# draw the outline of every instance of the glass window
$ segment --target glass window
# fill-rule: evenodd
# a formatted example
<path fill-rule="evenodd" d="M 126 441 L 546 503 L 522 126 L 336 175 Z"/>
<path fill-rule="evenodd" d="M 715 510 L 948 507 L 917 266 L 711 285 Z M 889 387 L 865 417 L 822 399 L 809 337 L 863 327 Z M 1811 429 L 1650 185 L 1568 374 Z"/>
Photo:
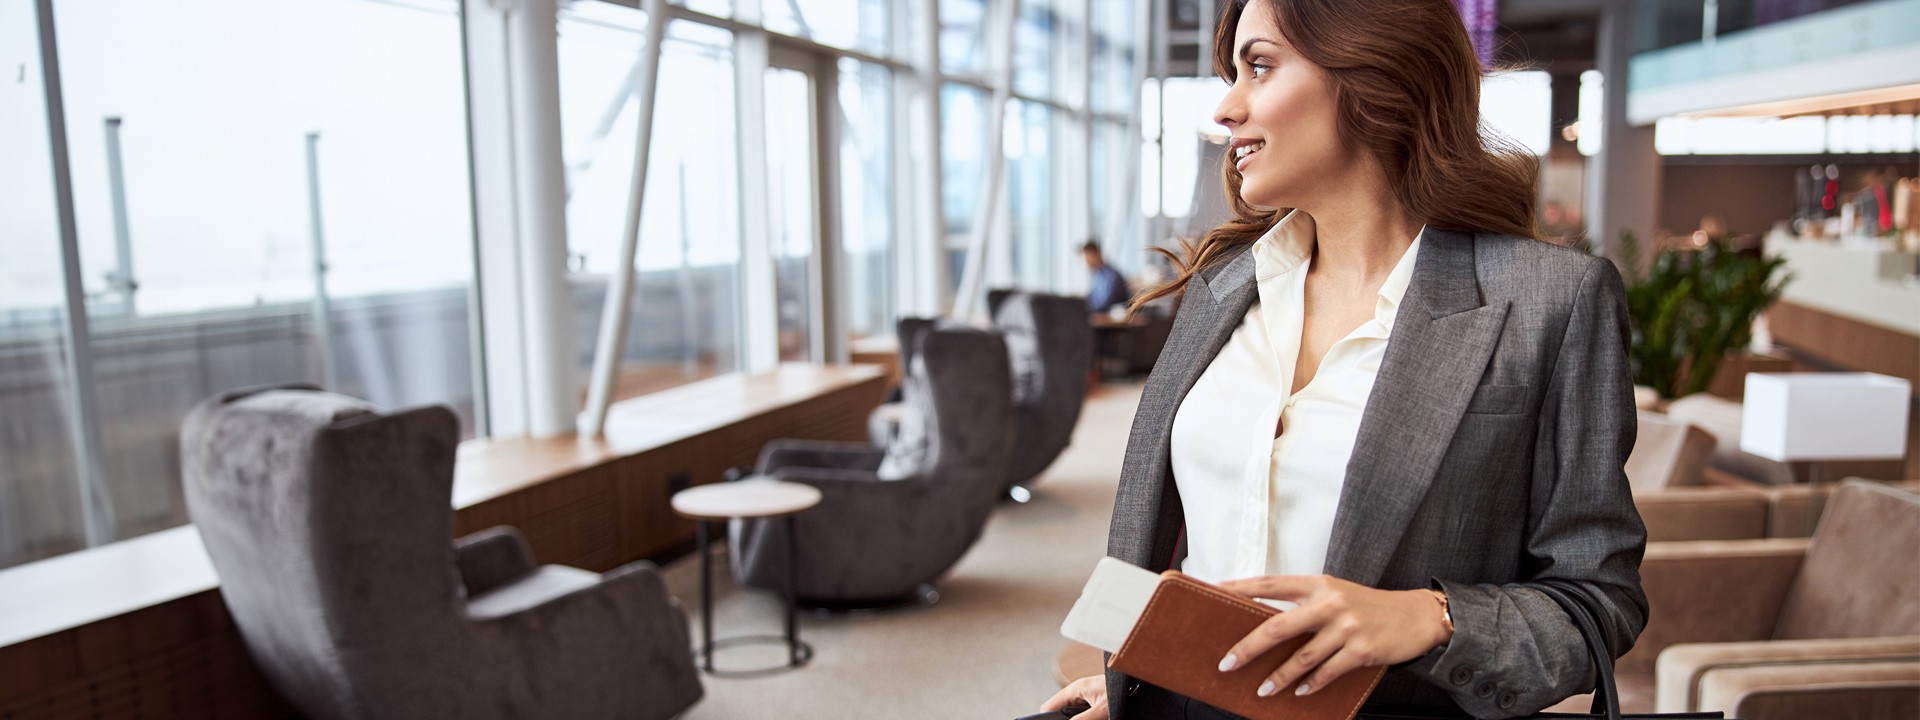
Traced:
<path fill-rule="evenodd" d="M 737 292 L 741 257 L 732 37 L 726 30 L 688 22 L 672 22 L 662 48 L 656 104 L 665 111 L 655 113 L 639 237 L 629 330 L 614 398 L 626 398 L 739 369 Z M 562 130 L 568 181 L 567 217 L 577 323 L 579 378 L 587 378 L 610 274 L 617 271 L 618 251 L 624 233 L 638 127 L 637 66 L 644 41 L 645 13 L 603 2 L 578 2 L 561 11 L 559 47 Z"/>
<path fill-rule="evenodd" d="M 779 358 L 783 362 L 800 362 L 812 359 L 812 339 L 816 309 L 816 245 L 819 225 L 818 204 L 815 192 L 819 177 L 814 160 L 814 88 L 811 76 L 803 70 L 775 66 L 764 71 L 767 155 L 764 180 L 768 185 L 766 212 L 771 221 L 770 248 L 774 264 L 777 305 Z"/>
<path fill-rule="evenodd" d="M 404 4 L 358 0 L 210 0 L 181 4 L 56 0 L 66 117 L 95 368 L 91 379 L 98 398 L 112 536 L 124 538 L 185 523 L 177 444 L 178 425 L 192 404 L 229 388 L 296 381 L 315 382 L 385 407 L 423 403 L 450 404 L 470 436 L 475 415 L 469 309 L 473 265 L 459 5 L 452 0 L 417 0 Z"/>
<path fill-rule="evenodd" d="M 1134 10 L 1130 3 L 1113 3 L 1095 4 L 1092 29 L 1094 34 L 1091 74 L 1091 106 L 1096 113 L 1125 114 L 1132 111 L 1136 90 L 1131 87 L 1140 55 L 1135 43 Z"/>
<path fill-rule="evenodd" d="M 1089 204 L 1092 231 L 1103 245 L 1108 261 L 1124 271 L 1127 258 L 1115 251 L 1113 244 L 1120 239 L 1109 235 L 1127 228 L 1132 216 L 1143 213 L 1136 197 L 1118 195 L 1131 186 L 1126 175 L 1131 161 L 1129 155 L 1139 151 L 1140 141 L 1129 139 L 1125 125 L 1104 120 L 1095 122 L 1090 151 Z"/>
<path fill-rule="evenodd" d="M 951 287 L 958 288 L 965 266 L 966 252 L 981 205 L 982 178 L 986 171 L 985 147 L 987 136 L 986 118 L 990 101 L 986 93 L 970 86 L 947 84 L 942 88 L 941 157 L 945 238 Z"/>
<path fill-rule="evenodd" d="M 732 0 L 670 0 L 675 4 L 682 6 L 694 11 L 718 17 L 731 17 L 733 8 Z M 587 0 L 583 5 L 598 2 L 601 0 Z"/>
<path fill-rule="evenodd" d="M 1051 109 L 1045 104 L 1017 101 L 1009 101 L 1006 109 L 1005 140 L 1008 208 L 1012 222 L 1010 257 L 1014 284 L 1020 288 L 1042 290 L 1053 287 L 1053 274 L 1066 245 L 1052 230 L 1051 219 L 1053 194 L 1050 173 L 1050 140 Z"/>
<path fill-rule="evenodd" d="M 839 62 L 838 105 L 842 118 L 839 170 L 842 181 L 840 196 L 847 327 L 853 338 L 891 333 L 895 314 L 894 305 L 895 230 L 893 160 L 891 74 L 887 67 L 843 58 Z"/>
<path fill-rule="evenodd" d="M 1046 99 L 1052 99 L 1054 87 L 1054 69 L 1053 52 L 1059 25 L 1052 3 L 1048 0 L 1023 0 L 1020 5 L 1020 17 L 1014 28 L 1013 78 L 1014 92 L 1025 96 Z"/>
<path fill-rule="evenodd" d="M 75 459 L 71 377 L 67 369 L 61 247 L 35 8 L 32 0 L 0 0 L 0 65 L 11 69 L 15 81 L 0 84 L 0 185 L 8 189 L 0 199 L 0 241 L 0 568 L 83 548 L 86 543 L 81 479 Z"/>
<path fill-rule="evenodd" d="M 889 50 L 889 20 L 887 0 L 768 0 L 763 6 L 765 27 L 776 32 L 809 39 L 828 45 L 884 56 Z"/>
<path fill-rule="evenodd" d="M 986 7 L 985 0 L 944 0 L 939 3 L 941 71 L 951 75 L 977 76 L 986 72 L 987 64 L 985 57 Z"/>
<path fill-rule="evenodd" d="M 1482 82 L 1480 110 L 1484 124 L 1502 136 L 1543 158 L 1548 152 L 1551 135 L 1551 107 L 1552 97 L 1550 76 L 1545 71 L 1509 71 L 1489 75 Z"/>

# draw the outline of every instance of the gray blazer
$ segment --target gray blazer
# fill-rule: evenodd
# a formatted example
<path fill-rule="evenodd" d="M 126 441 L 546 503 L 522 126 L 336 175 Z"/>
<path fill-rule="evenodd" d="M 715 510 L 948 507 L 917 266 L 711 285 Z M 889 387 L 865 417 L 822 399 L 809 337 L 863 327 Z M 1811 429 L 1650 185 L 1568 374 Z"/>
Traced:
<path fill-rule="evenodd" d="M 1574 591 L 1596 617 L 1614 658 L 1627 652 L 1646 623 L 1647 603 L 1638 579 L 1646 535 L 1622 468 L 1634 442 L 1636 423 L 1626 351 L 1629 332 L 1621 279 L 1610 261 L 1539 241 L 1508 236 L 1446 232 L 1429 228 L 1362 420 L 1335 516 L 1325 573 L 1384 590 L 1436 587 L 1445 590 L 1457 631 L 1449 645 L 1391 669 L 1372 697 L 1373 702 L 1457 707 L 1477 717 L 1498 718 L 1526 714 L 1592 688 L 1596 676 L 1581 636 L 1563 610 L 1533 586 L 1550 582 Z M 1242 247 L 1234 258 L 1189 281 L 1171 336 L 1145 387 L 1129 438 L 1110 532 L 1109 555 L 1157 572 L 1175 563 L 1184 518 L 1170 463 L 1171 423 L 1183 398 L 1257 301 L 1253 256 Z M 1109 704 L 1118 720 L 1138 681 L 1108 672 Z"/>

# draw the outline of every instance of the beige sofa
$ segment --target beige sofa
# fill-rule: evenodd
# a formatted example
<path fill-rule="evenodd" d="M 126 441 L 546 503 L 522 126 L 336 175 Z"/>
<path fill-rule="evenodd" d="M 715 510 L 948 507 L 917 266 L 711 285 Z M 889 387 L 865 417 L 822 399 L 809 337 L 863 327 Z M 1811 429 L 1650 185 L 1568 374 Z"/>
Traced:
<path fill-rule="evenodd" d="M 1634 648 L 1616 664 L 1624 703 L 1630 710 L 1672 712 L 1721 711 L 1744 720 L 1813 717 L 1913 719 L 1920 716 L 1920 494 L 1898 487 L 1850 478 L 1834 490 L 1825 520 L 1814 537 L 1650 543 L 1642 569 L 1642 581 L 1651 606 L 1648 625 Z"/>

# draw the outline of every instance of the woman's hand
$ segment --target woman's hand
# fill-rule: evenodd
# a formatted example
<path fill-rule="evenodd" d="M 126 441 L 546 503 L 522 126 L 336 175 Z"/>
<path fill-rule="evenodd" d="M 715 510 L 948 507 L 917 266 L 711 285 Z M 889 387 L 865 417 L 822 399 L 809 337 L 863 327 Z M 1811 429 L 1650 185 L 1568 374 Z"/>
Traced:
<path fill-rule="evenodd" d="M 1089 705 L 1089 709 L 1075 716 L 1075 720 L 1109 720 L 1106 692 L 1106 680 L 1104 675 L 1095 675 L 1082 678 L 1069 684 L 1041 706 L 1040 712 L 1056 711 L 1075 705 Z"/>
<path fill-rule="evenodd" d="M 1374 589 L 1327 575 L 1297 576 L 1258 577 L 1221 583 L 1222 588 L 1245 596 L 1296 602 L 1298 608 L 1271 617 L 1232 648 L 1218 669 L 1228 671 L 1296 636 L 1314 632 L 1314 637 L 1277 668 L 1257 692 L 1263 696 L 1272 695 L 1297 680 L 1302 680 L 1295 694 L 1307 695 L 1356 668 L 1394 664 L 1416 658 L 1449 641 L 1452 633 L 1444 621 L 1444 606 L 1438 594 L 1427 590 L 1393 591 Z"/>

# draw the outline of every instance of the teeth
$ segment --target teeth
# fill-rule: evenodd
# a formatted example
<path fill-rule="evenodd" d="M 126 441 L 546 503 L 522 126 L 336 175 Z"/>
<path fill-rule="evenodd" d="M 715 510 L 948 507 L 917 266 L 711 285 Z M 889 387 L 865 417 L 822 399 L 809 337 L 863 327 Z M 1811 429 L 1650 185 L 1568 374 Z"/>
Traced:
<path fill-rule="evenodd" d="M 1264 148 L 1264 142 L 1260 142 L 1235 148 L 1235 155 L 1236 159 L 1243 158 Z"/>

